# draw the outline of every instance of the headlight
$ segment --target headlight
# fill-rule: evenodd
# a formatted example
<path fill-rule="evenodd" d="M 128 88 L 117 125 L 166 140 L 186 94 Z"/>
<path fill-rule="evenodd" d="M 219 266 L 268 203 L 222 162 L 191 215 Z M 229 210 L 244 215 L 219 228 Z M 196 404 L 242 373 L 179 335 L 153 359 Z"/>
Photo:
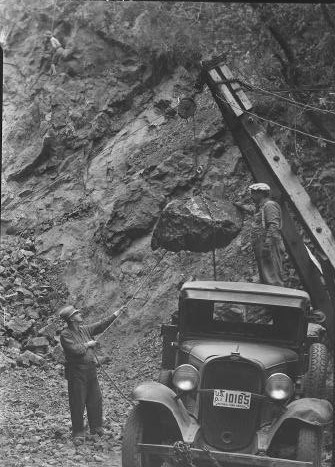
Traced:
<path fill-rule="evenodd" d="M 288 399 L 292 397 L 293 393 L 293 383 L 290 377 L 283 373 L 274 373 L 267 379 L 265 389 L 266 394 L 273 399 L 279 401 L 283 401 Z"/>
<path fill-rule="evenodd" d="M 197 369 L 193 366 L 189 364 L 182 364 L 175 370 L 172 379 L 173 385 L 177 388 L 182 391 L 191 391 L 196 388 L 199 382 L 199 373 Z"/>

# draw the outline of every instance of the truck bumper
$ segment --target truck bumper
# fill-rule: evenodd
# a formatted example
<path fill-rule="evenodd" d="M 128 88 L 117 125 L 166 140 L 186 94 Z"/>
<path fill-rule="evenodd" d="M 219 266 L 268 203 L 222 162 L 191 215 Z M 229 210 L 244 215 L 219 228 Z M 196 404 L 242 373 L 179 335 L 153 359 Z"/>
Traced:
<path fill-rule="evenodd" d="M 196 448 L 190 448 L 189 451 L 195 464 L 203 466 L 207 460 L 208 465 L 213 465 L 213 458 L 217 461 L 221 463 L 226 467 L 295 467 L 313 467 L 312 462 L 288 460 L 255 455 L 223 452 L 212 450 L 208 451 Z M 138 446 L 139 451 L 143 454 L 153 454 L 166 459 L 175 457 L 175 453 L 174 446 L 168 445 L 147 444 L 139 443 Z"/>

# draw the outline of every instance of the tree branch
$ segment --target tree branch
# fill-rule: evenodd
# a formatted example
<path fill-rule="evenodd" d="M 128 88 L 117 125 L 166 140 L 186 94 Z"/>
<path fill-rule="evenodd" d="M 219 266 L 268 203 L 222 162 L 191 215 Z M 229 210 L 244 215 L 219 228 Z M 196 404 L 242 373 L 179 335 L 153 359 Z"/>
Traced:
<path fill-rule="evenodd" d="M 305 101 L 305 96 L 298 90 L 299 84 L 298 67 L 295 59 L 295 55 L 288 41 L 281 32 L 280 28 L 277 24 L 272 12 L 269 9 L 267 5 L 259 4 L 251 4 L 252 8 L 257 12 L 261 21 L 265 24 L 273 38 L 279 45 L 286 59 L 285 61 L 278 53 L 274 52 L 273 54 L 281 64 L 282 72 L 284 79 L 292 91 L 292 95 L 299 100 L 303 102 Z M 334 139 L 323 123 L 322 119 L 318 117 L 311 111 L 306 111 L 306 116 L 312 124 L 313 126 L 317 128 L 321 136 L 330 139 Z M 326 14 L 328 23 L 332 28 L 334 24 L 327 8 L 322 8 L 323 14 Z M 329 154 L 330 150 L 328 147 L 324 151 Z"/>
<path fill-rule="evenodd" d="M 273 37 L 277 42 L 280 46 L 283 51 L 288 62 L 292 65 L 294 65 L 294 58 L 295 60 L 294 54 L 287 40 L 285 39 L 278 26 L 273 24 L 273 22 L 268 24 L 268 28 Z"/>
<path fill-rule="evenodd" d="M 260 19 L 264 24 L 267 28 L 270 33 L 272 37 L 277 43 L 280 47 L 286 59 L 286 64 L 279 54 L 274 53 L 274 56 L 280 61 L 282 68 L 282 72 L 287 82 L 293 85 L 297 85 L 297 72 L 295 62 L 295 56 L 293 51 L 288 41 L 284 36 L 275 20 L 273 14 L 268 9 L 266 4 L 265 6 L 262 4 L 255 3 L 250 5 L 257 13 Z M 267 10 L 266 12 L 265 7 Z"/>

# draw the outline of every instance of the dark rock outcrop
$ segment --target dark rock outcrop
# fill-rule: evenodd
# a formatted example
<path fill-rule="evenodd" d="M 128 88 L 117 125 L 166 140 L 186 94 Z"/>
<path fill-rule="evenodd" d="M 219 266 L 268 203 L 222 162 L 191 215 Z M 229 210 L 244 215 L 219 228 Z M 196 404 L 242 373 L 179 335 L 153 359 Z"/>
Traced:
<path fill-rule="evenodd" d="M 206 252 L 211 250 L 214 246 L 218 248 L 227 246 L 239 232 L 241 228 L 241 219 L 239 213 L 231 203 L 224 201 L 195 196 L 187 200 L 183 199 L 170 202 L 163 211 L 154 229 L 151 244 L 153 251 L 160 247 L 173 251 L 187 250 L 197 252 Z"/>
<path fill-rule="evenodd" d="M 51 157 L 52 153 L 52 138 L 48 136 L 43 137 L 45 138 L 36 138 L 33 144 L 26 147 L 21 153 L 17 155 L 17 162 L 12 164 L 10 171 L 8 170 L 7 181 L 20 181 L 24 179 L 30 175 L 34 170 L 44 162 Z"/>
<path fill-rule="evenodd" d="M 143 171 L 143 178 L 150 183 L 152 189 L 163 192 L 164 195 L 171 196 L 176 193 L 184 193 L 191 188 L 199 177 L 196 171 L 194 156 L 192 153 L 186 153 L 186 150 L 175 151 L 173 155 L 168 157 L 162 162 L 159 165 L 150 167 Z"/>
<path fill-rule="evenodd" d="M 119 197 L 115 203 L 109 220 L 105 224 L 100 227 L 95 236 L 96 240 L 103 244 L 110 255 L 122 252 L 131 244 L 133 240 L 147 234 L 151 229 L 159 216 L 161 206 L 165 200 L 164 196 L 154 195 L 149 188 L 140 181 L 136 181 L 129 184 L 127 192 Z"/>

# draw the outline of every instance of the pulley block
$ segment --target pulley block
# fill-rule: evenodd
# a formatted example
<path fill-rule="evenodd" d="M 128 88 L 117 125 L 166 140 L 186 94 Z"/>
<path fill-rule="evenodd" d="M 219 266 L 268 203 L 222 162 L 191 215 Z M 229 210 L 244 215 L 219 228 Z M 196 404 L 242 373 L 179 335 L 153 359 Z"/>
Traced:
<path fill-rule="evenodd" d="M 184 119 L 187 119 L 194 116 L 196 109 L 196 104 L 195 102 L 192 98 L 188 97 L 184 97 L 186 98 L 181 98 L 178 103 L 177 110 L 179 116 Z"/>

